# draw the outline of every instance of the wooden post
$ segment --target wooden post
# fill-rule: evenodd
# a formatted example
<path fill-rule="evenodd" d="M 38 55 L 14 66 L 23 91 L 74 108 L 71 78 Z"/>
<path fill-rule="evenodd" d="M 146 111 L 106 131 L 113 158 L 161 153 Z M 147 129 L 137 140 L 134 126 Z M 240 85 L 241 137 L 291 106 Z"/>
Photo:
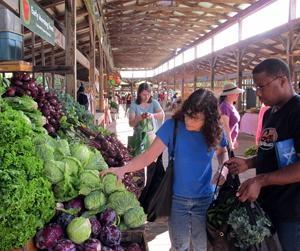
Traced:
<path fill-rule="evenodd" d="M 35 56 L 35 33 L 33 32 L 31 32 L 32 49 L 31 48 L 32 56 L 32 65 L 34 66 L 36 65 Z M 33 71 L 33 78 L 35 77 L 35 73 Z"/>
<path fill-rule="evenodd" d="M 41 40 L 41 56 L 42 66 L 45 66 L 45 59 L 44 46 L 44 42 L 42 38 Z M 42 75 L 43 79 L 43 86 L 45 87 L 46 80 L 45 78 L 45 74 L 43 71 Z"/>
<path fill-rule="evenodd" d="M 55 46 L 52 47 L 51 63 L 52 66 L 55 66 Z M 54 90 L 55 86 L 55 73 L 53 73 L 55 72 L 51 73 L 51 88 L 53 88 Z"/>
<path fill-rule="evenodd" d="M 104 87 L 108 97 L 109 94 L 109 90 L 108 81 L 108 74 L 107 63 L 105 54 L 103 52 L 103 57 L 104 73 Z"/>
<path fill-rule="evenodd" d="M 239 88 L 243 88 L 242 87 L 243 72 L 242 65 L 242 61 L 245 54 L 245 50 L 243 49 L 238 48 L 237 50 L 233 52 L 234 55 L 236 60 L 237 66 L 237 85 Z M 242 107 L 242 95 L 239 95 L 238 100 L 238 109 L 239 111 L 243 110 L 244 107 Z"/>
<path fill-rule="evenodd" d="M 214 82 L 215 72 L 216 62 L 217 56 L 213 56 L 210 60 L 210 74 L 211 86 L 211 90 L 214 91 Z"/>
<path fill-rule="evenodd" d="M 77 71 L 76 48 L 76 0 L 65 0 L 65 42 L 66 46 L 65 50 L 66 60 L 66 65 L 74 66 L 73 67 L 73 73 L 71 74 L 66 74 L 66 79 L 65 77 L 66 85 L 66 92 L 76 99 L 77 99 L 76 91 L 77 89 Z"/>
<path fill-rule="evenodd" d="M 99 38 L 99 54 L 100 58 L 99 63 L 100 61 L 99 79 L 99 108 L 100 112 L 104 112 L 104 83 L 103 60 L 103 51 L 101 45 L 101 38 Z"/>
<path fill-rule="evenodd" d="M 89 74 L 89 80 L 90 84 L 94 87 L 95 83 L 95 31 L 93 23 L 91 17 L 89 17 L 89 23 L 90 41 L 90 52 L 89 59 L 90 63 Z"/>

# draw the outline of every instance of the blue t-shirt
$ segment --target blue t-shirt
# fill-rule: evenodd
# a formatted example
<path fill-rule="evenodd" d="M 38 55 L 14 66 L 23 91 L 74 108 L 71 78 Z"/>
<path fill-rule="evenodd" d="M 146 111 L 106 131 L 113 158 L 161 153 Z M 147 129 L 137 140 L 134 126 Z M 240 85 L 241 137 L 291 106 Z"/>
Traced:
<path fill-rule="evenodd" d="M 144 108 L 137 104 L 136 103 L 136 102 L 131 103 L 130 110 L 129 108 L 129 113 L 133 113 L 137 116 L 138 115 L 140 115 L 144 113 L 156 113 L 162 110 L 162 108 L 157 100 L 152 99 L 152 101 L 147 108 Z M 138 130 L 139 129 L 139 125 L 137 125 L 134 129 L 134 130 Z M 158 126 L 156 125 L 155 125 L 156 127 Z"/>
<path fill-rule="evenodd" d="M 189 198 L 198 198 L 210 196 L 213 192 L 214 187 L 211 183 L 212 171 L 212 165 L 211 167 L 212 160 L 215 150 L 208 150 L 204 135 L 200 132 L 188 131 L 182 121 L 178 121 L 178 127 L 176 137 L 176 144 L 174 154 L 175 157 L 174 166 L 173 195 Z M 161 127 L 156 134 L 168 148 L 170 154 L 173 146 L 173 140 L 174 120 L 169 118 Z M 223 135 L 220 146 L 225 147 L 228 143 Z"/>

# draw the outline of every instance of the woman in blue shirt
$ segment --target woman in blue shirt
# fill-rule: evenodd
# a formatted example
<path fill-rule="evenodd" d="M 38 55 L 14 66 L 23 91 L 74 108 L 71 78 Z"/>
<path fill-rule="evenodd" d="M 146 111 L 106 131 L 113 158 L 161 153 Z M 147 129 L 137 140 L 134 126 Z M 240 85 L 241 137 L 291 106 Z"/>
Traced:
<path fill-rule="evenodd" d="M 148 83 L 141 83 L 138 88 L 137 95 L 137 99 L 131 105 L 129 111 L 129 125 L 134 128 L 134 137 L 138 139 L 142 140 L 143 136 L 139 134 L 143 132 L 148 135 L 147 136 L 150 143 L 154 140 L 155 136 L 155 132 L 158 126 L 158 121 L 163 121 L 164 117 L 164 112 L 157 100 L 151 98 L 151 89 Z M 135 142 L 136 145 L 141 146 L 142 149 L 135 151 L 139 153 L 143 152 L 151 144 L 145 144 L 142 147 L 143 142 Z M 145 129 L 145 123 L 141 123 L 146 121 L 152 125 Z"/>
<path fill-rule="evenodd" d="M 222 132 L 218 107 L 218 101 L 212 92 L 204 89 L 199 89 L 190 95 L 181 108 L 171 119 L 167 120 L 157 132 L 155 140 L 148 150 L 135 158 L 122 168 L 111 168 L 101 174 L 113 171 L 121 180 L 125 173 L 139 170 L 153 161 L 163 152 L 166 147 L 172 147 L 173 131 L 175 118 L 178 122 L 178 126 L 176 139 L 174 169 L 173 191 L 171 213 L 169 220 L 169 233 L 172 247 L 172 251 L 179 251 L 188 250 L 191 243 L 194 251 L 207 251 L 206 224 L 206 211 L 211 202 L 213 193 L 213 185 L 211 184 L 212 172 L 212 158 L 216 150 L 218 155 L 219 163 L 223 163 L 226 150 L 226 141 L 222 136 Z M 173 149 L 168 149 L 169 153 Z"/>

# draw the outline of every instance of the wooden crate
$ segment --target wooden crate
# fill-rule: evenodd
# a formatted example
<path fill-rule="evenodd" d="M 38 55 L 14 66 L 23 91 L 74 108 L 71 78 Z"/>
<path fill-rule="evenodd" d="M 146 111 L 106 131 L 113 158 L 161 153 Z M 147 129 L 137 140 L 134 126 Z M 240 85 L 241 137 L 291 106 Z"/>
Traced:
<path fill-rule="evenodd" d="M 0 72 L 31 72 L 32 70 L 32 64 L 28 62 L 22 61 L 0 61 Z"/>
<path fill-rule="evenodd" d="M 139 228 L 137 229 L 124 231 L 122 232 L 122 236 L 121 245 L 124 246 L 122 245 L 126 246 L 126 244 L 133 243 L 137 243 L 141 246 L 143 251 L 149 251 L 148 245 L 145 238 L 145 233 L 143 228 Z"/>

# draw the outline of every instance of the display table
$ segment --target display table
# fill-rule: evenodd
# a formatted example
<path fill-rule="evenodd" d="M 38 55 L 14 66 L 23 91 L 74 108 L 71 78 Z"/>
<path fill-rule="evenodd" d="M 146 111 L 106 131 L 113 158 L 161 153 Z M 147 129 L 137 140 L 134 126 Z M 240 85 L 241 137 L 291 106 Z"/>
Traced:
<path fill-rule="evenodd" d="M 255 136 L 256 134 L 257 127 L 258 123 L 258 113 L 250 113 L 246 112 L 242 117 L 241 119 L 240 128 L 240 132 L 248 134 Z"/>

